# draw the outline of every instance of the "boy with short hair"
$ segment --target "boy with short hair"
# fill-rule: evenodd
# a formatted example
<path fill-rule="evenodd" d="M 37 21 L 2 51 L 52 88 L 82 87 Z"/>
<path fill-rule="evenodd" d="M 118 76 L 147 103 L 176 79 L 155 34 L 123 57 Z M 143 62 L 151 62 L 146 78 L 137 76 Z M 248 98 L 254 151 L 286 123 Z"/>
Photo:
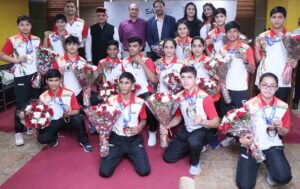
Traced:
<path fill-rule="evenodd" d="M 146 123 L 147 116 L 146 111 L 146 106 L 143 99 L 135 96 L 132 92 L 132 88 L 135 82 L 135 78 L 130 72 L 125 72 L 121 74 L 119 80 L 120 90 L 120 94 L 110 97 L 107 101 L 109 105 L 115 106 L 120 108 L 122 113 L 121 114 L 114 126 L 113 131 L 109 137 L 110 147 L 108 156 L 102 158 L 100 165 L 99 171 L 99 175 L 103 177 L 111 177 L 116 167 L 121 160 L 126 156 L 131 160 L 134 165 L 136 172 L 141 176 L 146 176 L 150 174 L 150 167 L 149 162 L 146 151 L 143 145 L 143 137 L 141 134 L 142 129 L 145 127 Z"/>
<path fill-rule="evenodd" d="M 112 83 L 113 83 L 120 78 L 119 77 L 122 73 L 123 72 L 122 67 L 122 63 L 120 59 L 118 58 L 119 48 L 119 42 L 115 40 L 110 40 L 108 43 L 107 47 L 107 51 L 106 49 L 108 56 L 104 59 L 100 60 L 98 64 L 98 68 L 102 68 L 103 73 L 103 77 L 102 79 L 103 83 L 108 81 Z"/>
<path fill-rule="evenodd" d="M 270 11 L 270 19 L 272 26 L 271 30 L 261 33 L 256 39 L 255 57 L 257 62 L 260 62 L 259 66 L 258 66 L 256 78 L 255 85 L 258 86 L 259 80 L 262 74 L 269 72 L 274 73 L 278 77 L 279 83 L 279 88 L 276 93 L 275 96 L 286 102 L 288 101 L 288 98 L 291 87 L 291 83 L 284 83 L 282 74 L 287 63 L 293 68 L 295 68 L 297 64 L 297 60 L 288 60 L 287 56 L 287 52 L 281 36 L 289 34 L 289 32 L 284 28 L 284 24 L 286 17 L 287 13 L 285 7 L 277 6 Z"/>
<path fill-rule="evenodd" d="M 56 30 L 54 32 L 48 31 L 45 32 L 45 36 L 43 45 L 44 47 L 52 49 L 54 52 L 61 56 L 64 55 L 65 51 L 64 46 L 64 41 L 65 39 L 68 35 L 68 33 L 65 28 L 67 20 L 65 15 L 63 14 L 57 14 L 55 17 L 54 21 L 55 21 Z"/>
<path fill-rule="evenodd" d="M 4 45 L 0 54 L 0 59 L 6 62 L 13 63 L 14 84 L 16 100 L 15 130 L 15 145 L 19 146 L 24 144 L 23 135 L 24 126 L 21 122 L 17 112 L 23 108 L 29 103 L 30 99 L 37 99 L 40 94 L 40 89 L 36 89 L 31 86 L 31 80 L 34 75 L 37 71 L 36 63 L 36 48 L 41 46 L 41 42 L 39 38 L 31 34 L 31 30 L 32 26 L 30 16 L 22 15 L 17 18 L 17 25 L 19 30 L 18 34 L 8 38 Z"/>
<path fill-rule="evenodd" d="M 132 37 L 128 39 L 129 49 L 129 56 L 122 61 L 123 70 L 132 73 L 137 80 L 137 84 L 141 86 L 141 89 L 136 92 L 136 95 L 146 100 L 153 92 L 153 85 L 157 84 L 158 80 L 156 73 L 155 63 L 149 58 L 143 56 L 141 52 L 142 48 L 142 39 L 138 37 Z M 149 126 L 149 133 L 148 146 L 156 146 L 156 131 L 158 127 L 157 121 L 149 109 L 147 107 L 147 114 L 148 118 L 147 123 Z"/>
<path fill-rule="evenodd" d="M 180 128 L 175 139 L 174 137 L 165 151 L 163 157 L 165 161 L 169 163 L 173 163 L 177 161 L 187 155 L 189 155 L 189 161 L 191 166 L 189 171 L 191 175 L 199 175 L 201 171 L 201 167 L 199 159 L 201 152 L 205 145 L 209 143 L 211 139 L 211 134 L 208 128 L 217 128 L 219 124 L 219 120 L 218 115 L 214 106 L 213 98 L 196 86 L 196 82 L 197 72 L 195 68 L 191 66 L 186 66 L 182 68 L 180 73 L 181 77 L 181 82 L 184 90 L 176 95 L 182 100 L 180 106 L 175 116 L 167 127 L 167 128 L 171 128 L 177 126 L 184 119 L 184 127 Z"/>
<path fill-rule="evenodd" d="M 83 117 L 79 114 L 80 110 L 80 107 L 77 101 L 75 94 L 71 91 L 67 89 L 60 86 L 62 81 L 62 77 L 60 71 L 53 69 L 49 69 L 44 77 L 49 89 L 39 96 L 40 101 L 47 105 L 52 109 L 54 113 L 50 126 L 40 130 L 38 137 L 39 143 L 46 144 L 50 147 L 56 147 L 58 143 L 58 133 L 60 129 L 71 130 L 75 129 L 77 134 L 77 138 L 79 141 L 80 146 L 82 146 L 85 152 L 92 152 L 92 147 L 89 142 L 88 137 L 86 133 L 85 125 Z"/>

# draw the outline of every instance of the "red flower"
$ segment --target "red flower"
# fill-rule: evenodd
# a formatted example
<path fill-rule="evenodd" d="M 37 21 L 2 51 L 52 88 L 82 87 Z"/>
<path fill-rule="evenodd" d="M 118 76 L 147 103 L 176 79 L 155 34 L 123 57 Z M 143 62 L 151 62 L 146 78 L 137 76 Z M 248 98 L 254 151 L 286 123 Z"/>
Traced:
<path fill-rule="evenodd" d="M 235 113 L 237 114 L 239 118 L 244 118 L 246 116 L 246 112 L 238 111 Z"/>
<path fill-rule="evenodd" d="M 234 116 L 233 119 L 234 121 L 238 122 L 239 121 L 239 117 L 238 116 Z"/>

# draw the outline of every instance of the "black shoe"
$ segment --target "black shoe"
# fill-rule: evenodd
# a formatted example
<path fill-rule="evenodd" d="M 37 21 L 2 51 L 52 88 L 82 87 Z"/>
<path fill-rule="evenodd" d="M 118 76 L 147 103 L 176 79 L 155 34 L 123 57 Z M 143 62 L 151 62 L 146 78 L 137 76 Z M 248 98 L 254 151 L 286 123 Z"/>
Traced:
<path fill-rule="evenodd" d="M 83 148 L 85 152 L 89 153 L 93 151 L 93 149 L 92 145 L 91 145 L 88 143 L 83 144 L 81 141 L 80 143 L 79 143 L 82 148 Z"/>
<path fill-rule="evenodd" d="M 297 110 L 298 108 L 298 103 L 293 103 L 292 106 L 292 110 Z"/>
<path fill-rule="evenodd" d="M 58 140 L 50 142 L 48 144 L 49 147 L 53 148 L 57 146 L 58 144 Z"/>

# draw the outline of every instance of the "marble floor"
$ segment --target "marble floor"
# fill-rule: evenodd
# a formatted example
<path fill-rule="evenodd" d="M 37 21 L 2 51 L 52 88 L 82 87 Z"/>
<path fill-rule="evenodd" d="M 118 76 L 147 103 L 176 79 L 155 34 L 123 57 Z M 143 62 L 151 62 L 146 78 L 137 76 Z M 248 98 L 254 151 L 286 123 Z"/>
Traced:
<path fill-rule="evenodd" d="M 220 147 L 218 150 L 209 149 L 201 155 L 202 170 L 201 175 L 194 177 L 197 189 L 213 189 L 217 188 L 224 189 L 235 189 L 235 177 L 237 160 L 238 158 L 239 147 L 238 145 L 227 148 Z M 14 133 L 0 132 L 0 185 L 3 183 L 43 148 L 43 145 L 38 144 L 35 140 L 32 140 L 31 136 L 26 136 L 25 139 L 26 145 L 17 148 L 14 144 Z M 300 148 L 300 144 L 288 144 L 284 150 L 292 168 L 293 180 L 287 185 L 283 187 L 274 187 L 278 189 L 296 189 L 300 188 Z M 270 189 L 266 181 L 266 170 L 263 164 L 259 172 L 255 189 Z"/>

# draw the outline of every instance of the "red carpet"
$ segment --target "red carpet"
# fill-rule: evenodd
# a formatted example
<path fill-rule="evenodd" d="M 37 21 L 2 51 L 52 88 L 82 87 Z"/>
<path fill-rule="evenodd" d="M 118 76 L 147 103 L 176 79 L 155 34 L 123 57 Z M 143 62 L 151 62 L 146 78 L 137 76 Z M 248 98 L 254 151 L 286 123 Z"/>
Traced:
<path fill-rule="evenodd" d="M 98 173 L 99 163 L 99 159 L 96 136 L 90 137 L 93 146 L 96 148 L 92 154 L 86 153 L 79 146 L 74 135 L 66 133 L 66 137 L 60 137 L 58 146 L 55 148 L 50 148 L 46 147 L 0 187 L 3 189 L 17 189 L 21 188 L 40 189 L 68 188 L 77 189 L 91 189 L 95 188 L 110 189 L 122 188 L 127 189 L 147 189 L 160 188 L 173 189 L 178 188 L 179 182 L 179 178 L 188 174 L 189 164 L 188 166 L 187 158 L 182 160 L 175 164 L 170 164 L 164 163 L 161 157 L 163 151 L 160 147 L 151 148 L 147 148 L 148 153 L 151 166 L 151 174 L 146 177 L 141 177 L 136 174 L 132 165 L 128 160 L 124 160 L 120 163 L 112 177 L 107 179 L 99 177 Z"/>

